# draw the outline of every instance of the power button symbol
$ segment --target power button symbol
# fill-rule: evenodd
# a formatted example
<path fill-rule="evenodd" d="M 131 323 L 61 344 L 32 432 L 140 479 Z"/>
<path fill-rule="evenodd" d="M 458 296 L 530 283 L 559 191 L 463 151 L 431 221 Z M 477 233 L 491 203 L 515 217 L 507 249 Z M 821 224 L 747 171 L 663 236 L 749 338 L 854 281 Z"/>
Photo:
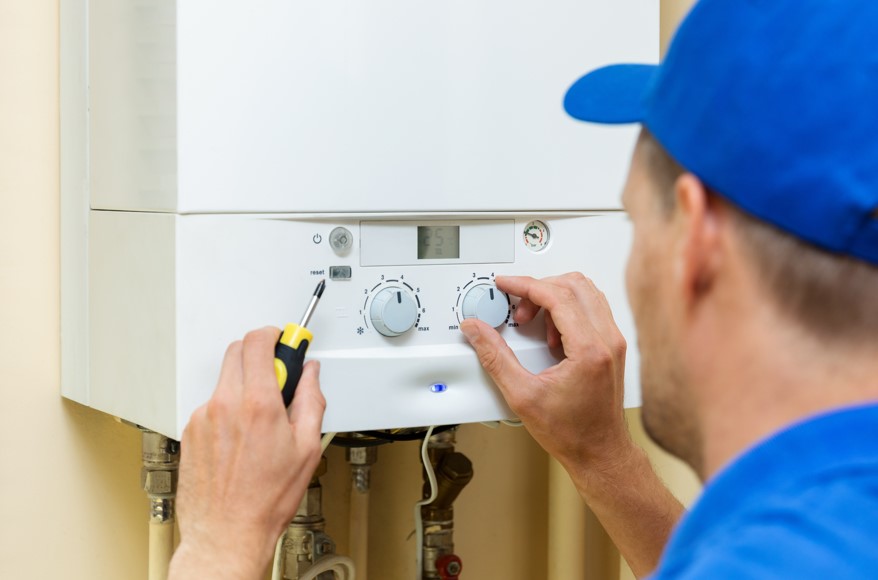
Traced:
<path fill-rule="evenodd" d="M 320 244 L 322 241 L 322 237 L 319 233 L 315 233 L 312 239 L 314 244 Z"/>

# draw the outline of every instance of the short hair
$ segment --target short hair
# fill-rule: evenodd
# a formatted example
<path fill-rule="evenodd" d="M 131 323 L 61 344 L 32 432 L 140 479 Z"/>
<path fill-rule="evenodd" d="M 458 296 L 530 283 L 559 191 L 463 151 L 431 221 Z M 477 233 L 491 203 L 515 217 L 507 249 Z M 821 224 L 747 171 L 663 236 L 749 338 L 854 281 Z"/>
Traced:
<path fill-rule="evenodd" d="M 777 308 L 819 338 L 845 342 L 878 340 L 878 267 L 855 257 L 830 252 L 783 231 L 742 211 L 730 201 L 733 223 L 744 242 L 746 256 L 754 266 L 759 281 Z M 659 206 L 669 216 L 676 206 L 674 183 L 686 171 L 644 127 L 638 144 L 644 154 L 646 168 L 660 193 Z M 721 193 L 712 190 L 705 184 L 710 194 L 723 197 Z"/>

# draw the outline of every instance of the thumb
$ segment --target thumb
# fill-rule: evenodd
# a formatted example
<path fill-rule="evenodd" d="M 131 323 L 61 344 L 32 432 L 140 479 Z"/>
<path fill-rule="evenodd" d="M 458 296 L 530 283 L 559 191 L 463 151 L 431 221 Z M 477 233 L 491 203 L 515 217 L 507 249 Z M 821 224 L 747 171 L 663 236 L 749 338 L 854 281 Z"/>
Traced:
<path fill-rule="evenodd" d="M 497 331 L 482 321 L 475 319 L 466 319 L 461 324 L 461 331 L 474 349 L 479 359 L 480 363 L 497 385 L 507 402 L 514 398 L 517 391 L 533 380 L 534 375 L 522 366 L 514 353 Z"/>

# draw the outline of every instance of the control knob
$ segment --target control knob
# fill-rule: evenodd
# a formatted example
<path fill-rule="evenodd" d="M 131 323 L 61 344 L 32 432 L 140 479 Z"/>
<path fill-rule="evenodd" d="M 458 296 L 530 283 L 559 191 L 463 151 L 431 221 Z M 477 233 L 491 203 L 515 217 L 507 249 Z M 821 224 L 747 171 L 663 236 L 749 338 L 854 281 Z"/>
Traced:
<path fill-rule="evenodd" d="M 384 288 L 376 294 L 371 303 L 370 310 L 370 317 L 374 327 L 380 334 L 390 337 L 401 335 L 410 329 L 416 324 L 418 316 L 417 305 L 411 296 L 400 287 L 389 286 Z"/>
<path fill-rule="evenodd" d="M 483 283 L 474 286 L 467 291 L 463 299 L 462 314 L 464 319 L 476 318 L 494 327 L 499 327 L 505 323 L 509 314 L 509 300 L 507 295 L 496 288 L 495 284 Z"/>

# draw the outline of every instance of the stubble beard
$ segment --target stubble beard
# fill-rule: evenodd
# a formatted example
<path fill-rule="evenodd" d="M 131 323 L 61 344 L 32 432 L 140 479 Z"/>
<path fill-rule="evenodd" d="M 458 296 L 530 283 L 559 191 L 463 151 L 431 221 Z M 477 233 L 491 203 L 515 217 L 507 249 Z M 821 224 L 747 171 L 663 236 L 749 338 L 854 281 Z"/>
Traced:
<path fill-rule="evenodd" d="M 645 337 L 641 342 L 641 387 L 643 400 L 641 418 L 645 432 L 661 448 L 690 465 L 697 473 L 701 473 L 703 461 L 702 443 L 690 387 L 685 379 L 679 359 L 678 353 L 667 336 L 662 336 L 655 340 Z"/>

